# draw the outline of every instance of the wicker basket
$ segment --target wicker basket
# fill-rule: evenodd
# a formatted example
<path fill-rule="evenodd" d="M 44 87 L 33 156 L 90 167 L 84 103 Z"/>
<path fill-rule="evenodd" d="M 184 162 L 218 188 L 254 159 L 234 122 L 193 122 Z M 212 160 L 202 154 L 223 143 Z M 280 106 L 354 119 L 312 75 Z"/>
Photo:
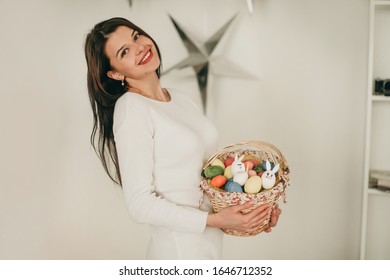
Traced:
<path fill-rule="evenodd" d="M 261 205 L 266 204 L 270 206 L 266 220 L 254 232 L 248 233 L 225 229 L 221 229 L 227 234 L 237 236 L 253 236 L 259 234 L 268 227 L 272 210 L 275 206 L 282 195 L 285 203 L 285 190 L 289 185 L 289 175 L 290 173 L 287 161 L 279 149 L 269 143 L 261 141 L 248 141 L 230 145 L 225 147 L 207 161 L 203 169 L 211 165 L 214 159 L 218 158 L 223 161 L 230 156 L 230 157 L 245 155 L 243 161 L 249 159 L 255 159 L 261 162 L 268 160 L 280 165 L 275 185 L 271 190 L 262 190 L 258 193 L 254 194 L 250 194 L 242 192 L 228 192 L 222 189 L 213 187 L 209 185 L 209 180 L 204 177 L 202 172 L 201 188 L 207 193 L 212 203 L 215 213 L 229 206 L 240 204 L 250 201 L 254 202 L 253 206 L 243 213 L 247 213 Z"/>

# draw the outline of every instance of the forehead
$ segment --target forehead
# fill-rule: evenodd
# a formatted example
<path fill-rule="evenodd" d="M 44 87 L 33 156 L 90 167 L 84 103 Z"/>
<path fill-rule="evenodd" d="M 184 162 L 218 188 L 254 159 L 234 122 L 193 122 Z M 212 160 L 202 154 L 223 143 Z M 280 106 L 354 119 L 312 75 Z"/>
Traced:
<path fill-rule="evenodd" d="M 134 31 L 135 30 L 126 26 L 119 26 L 115 31 L 110 34 L 109 35 L 106 43 L 105 50 L 106 54 L 110 57 L 115 56 L 117 51 L 124 45 L 128 43 L 131 39 L 131 35 Z"/>

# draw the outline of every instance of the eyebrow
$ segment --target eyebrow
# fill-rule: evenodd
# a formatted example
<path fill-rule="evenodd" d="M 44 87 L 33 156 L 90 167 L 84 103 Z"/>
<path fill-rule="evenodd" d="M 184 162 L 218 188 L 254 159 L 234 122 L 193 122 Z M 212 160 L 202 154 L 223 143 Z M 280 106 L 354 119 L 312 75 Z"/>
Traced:
<path fill-rule="evenodd" d="M 119 53 L 126 45 L 124 45 L 117 51 L 116 56 L 117 58 Z"/>
<path fill-rule="evenodd" d="M 124 45 L 117 51 L 116 56 L 117 58 L 119 53 L 126 45 L 126 44 Z M 134 28 L 132 34 L 131 32 L 131 36 L 132 38 L 135 31 L 136 33 L 136 31 Z"/>

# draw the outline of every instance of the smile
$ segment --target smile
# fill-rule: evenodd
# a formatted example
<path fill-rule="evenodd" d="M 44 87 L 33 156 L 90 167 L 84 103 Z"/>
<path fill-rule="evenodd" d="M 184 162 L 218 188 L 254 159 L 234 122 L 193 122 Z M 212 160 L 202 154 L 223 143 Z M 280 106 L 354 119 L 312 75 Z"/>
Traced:
<path fill-rule="evenodd" d="M 152 57 L 152 54 L 150 50 L 144 55 L 144 56 L 140 62 L 139 61 L 140 66 L 141 64 L 145 64 L 149 62 Z"/>

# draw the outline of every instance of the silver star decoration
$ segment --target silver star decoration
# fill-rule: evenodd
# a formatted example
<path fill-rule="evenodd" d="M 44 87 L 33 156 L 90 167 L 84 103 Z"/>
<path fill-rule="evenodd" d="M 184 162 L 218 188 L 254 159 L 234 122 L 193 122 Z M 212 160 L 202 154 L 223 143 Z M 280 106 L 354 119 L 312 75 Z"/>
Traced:
<path fill-rule="evenodd" d="M 192 66 L 196 74 L 204 111 L 206 111 L 207 99 L 207 85 L 209 70 L 210 67 L 214 75 L 227 76 L 238 78 L 254 78 L 253 76 L 240 69 L 237 65 L 223 58 L 212 56 L 213 52 L 228 28 L 236 17 L 236 14 L 202 45 L 195 43 L 195 40 L 191 39 L 186 31 L 170 16 L 169 16 L 178 33 L 182 40 L 184 45 L 189 52 L 189 56 L 167 70 L 162 74 L 166 74 L 175 69 L 181 69 Z"/>

